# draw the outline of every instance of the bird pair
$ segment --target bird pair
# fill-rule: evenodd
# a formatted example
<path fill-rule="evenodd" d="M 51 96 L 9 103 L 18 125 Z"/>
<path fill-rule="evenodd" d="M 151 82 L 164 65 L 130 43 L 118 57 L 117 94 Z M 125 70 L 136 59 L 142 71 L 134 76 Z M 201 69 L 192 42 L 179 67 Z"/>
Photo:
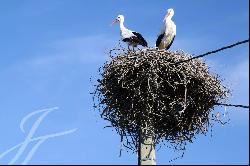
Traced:
<path fill-rule="evenodd" d="M 167 14 L 165 16 L 163 20 L 163 25 L 159 35 L 156 41 L 156 47 L 159 49 L 169 49 L 173 42 L 176 35 L 176 26 L 174 22 L 173 23 L 172 18 L 174 14 L 174 10 L 171 8 L 167 10 Z M 124 25 L 124 16 L 122 15 L 118 15 L 116 19 L 113 21 L 112 25 L 118 22 L 120 23 L 120 32 L 122 40 L 122 41 L 127 43 L 128 45 L 128 49 L 130 50 L 130 48 L 129 46 L 132 46 L 134 52 L 134 47 L 137 47 L 137 45 L 141 45 L 144 47 L 148 47 L 148 45 L 146 41 L 142 36 L 140 33 L 127 29 Z"/>

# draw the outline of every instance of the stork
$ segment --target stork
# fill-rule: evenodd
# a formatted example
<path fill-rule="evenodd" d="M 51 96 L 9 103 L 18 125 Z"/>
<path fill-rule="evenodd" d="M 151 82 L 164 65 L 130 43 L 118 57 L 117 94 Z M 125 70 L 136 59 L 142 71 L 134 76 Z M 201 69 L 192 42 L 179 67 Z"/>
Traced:
<path fill-rule="evenodd" d="M 159 35 L 156 42 L 156 47 L 158 47 L 160 49 L 164 49 L 168 50 L 172 44 L 175 38 L 176 34 L 176 26 L 174 22 L 173 23 L 172 18 L 174 14 L 174 10 L 171 8 L 167 10 L 167 13 L 165 17 L 164 18 L 163 22 L 163 26 Z"/>
<path fill-rule="evenodd" d="M 133 51 L 134 51 L 134 47 L 137 47 L 137 45 L 142 45 L 144 47 L 148 47 L 148 45 L 146 41 L 142 36 L 140 33 L 133 31 L 132 31 L 128 29 L 124 26 L 124 16 L 122 15 L 118 15 L 116 19 L 113 21 L 112 25 L 118 22 L 120 23 L 120 34 L 123 42 L 126 42 L 128 45 L 128 49 L 130 50 L 130 47 L 129 46 L 132 46 L 133 47 Z"/>

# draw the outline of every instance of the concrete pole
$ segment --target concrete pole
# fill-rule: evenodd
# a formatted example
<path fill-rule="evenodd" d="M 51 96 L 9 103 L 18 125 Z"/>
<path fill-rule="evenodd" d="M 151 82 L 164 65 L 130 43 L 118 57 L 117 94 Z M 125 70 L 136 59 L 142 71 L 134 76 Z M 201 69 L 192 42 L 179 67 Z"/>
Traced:
<path fill-rule="evenodd" d="M 140 134 L 139 138 L 139 142 L 138 159 L 138 165 L 156 165 L 155 145 L 154 143 L 153 132 L 151 134 L 147 133 L 147 128 L 143 129 L 142 128 Z"/>

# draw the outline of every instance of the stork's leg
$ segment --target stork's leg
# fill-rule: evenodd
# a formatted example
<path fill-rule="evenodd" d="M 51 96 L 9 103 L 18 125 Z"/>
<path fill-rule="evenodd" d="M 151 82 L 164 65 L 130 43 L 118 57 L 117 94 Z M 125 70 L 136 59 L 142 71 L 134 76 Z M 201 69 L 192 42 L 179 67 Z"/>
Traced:
<path fill-rule="evenodd" d="M 133 52 L 135 52 L 134 47 L 133 45 Z"/>
<path fill-rule="evenodd" d="M 130 48 L 128 44 L 128 49 L 130 52 Z"/>

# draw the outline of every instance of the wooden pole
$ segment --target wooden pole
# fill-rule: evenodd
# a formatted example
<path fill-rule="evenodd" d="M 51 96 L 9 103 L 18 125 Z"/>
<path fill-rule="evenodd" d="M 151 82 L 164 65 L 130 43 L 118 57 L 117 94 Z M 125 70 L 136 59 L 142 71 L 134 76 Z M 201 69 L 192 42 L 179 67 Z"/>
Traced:
<path fill-rule="evenodd" d="M 138 165 L 156 165 L 155 148 L 153 133 L 154 132 L 148 132 L 151 130 L 148 127 L 147 128 L 141 129 L 139 137 L 139 142 L 138 159 Z M 151 129 L 152 131 L 152 128 Z"/>

